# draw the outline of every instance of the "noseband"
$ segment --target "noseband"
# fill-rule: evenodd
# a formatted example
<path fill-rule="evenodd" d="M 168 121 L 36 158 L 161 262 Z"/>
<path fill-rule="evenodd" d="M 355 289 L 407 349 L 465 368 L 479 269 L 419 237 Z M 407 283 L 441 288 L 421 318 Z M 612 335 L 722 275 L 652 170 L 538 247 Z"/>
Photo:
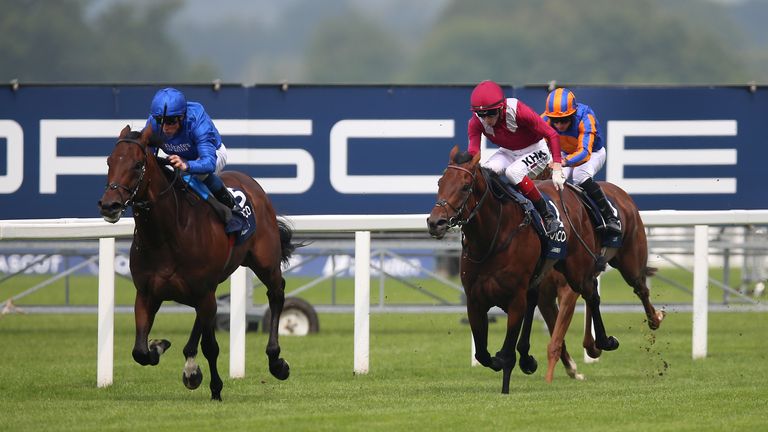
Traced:
<path fill-rule="evenodd" d="M 456 169 L 468 173 L 472 178 L 472 182 L 466 196 L 462 202 L 458 209 L 443 199 L 437 201 L 435 206 L 443 208 L 447 215 L 448 212 L 446 207 L 450 207 L 455 212 L 455 216 L 447 218 L 449 227 L 463 226 L 470 222 L 477 214 L 490 190 L 490 187 L 486 187 L 485 191 L 480 199 L 465 219 L 461 219 L 461 214 L 465 213 L 466 208 L 469 199 L 472 195 L 476 180 L 476 176 L 474 172 L 462 167 L 455 165 L 448 165 L 448 169 Z"/>
<path fill-rule="evenodd" d="M 122 205 L 122 212 L 129 206 L 140 204 L 134 201 L 135 195 L 136 195 L 146 172 L 146 149 L 139 140 L 128 138 L 122 138 L 117 141 L 116 145 L 122 142 L 126 142 L 138 145 L 141 149 L 145 159 L 142 165 L 139 177 L 133 188 L 129 188 L 123 185 L 113 182 L 105 186 L 105 190 L 116 190 L 120 189 L 126 191 L 128 194 L 128 198 Z"/>

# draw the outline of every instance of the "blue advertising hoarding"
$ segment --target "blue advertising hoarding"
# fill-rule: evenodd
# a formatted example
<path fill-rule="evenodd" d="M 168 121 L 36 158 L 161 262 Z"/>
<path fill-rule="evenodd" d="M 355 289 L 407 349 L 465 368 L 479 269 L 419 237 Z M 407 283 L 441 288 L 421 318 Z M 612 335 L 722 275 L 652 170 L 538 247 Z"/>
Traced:
<path fill-rule="evenodd" d="M 435 200 L 436 182 L 447 163 L 449 150 L 457 144 L 465 149 L 469 94 L 473 86 L 293 86 L 269 85 L 248 87 L 178 86 L 190 100 L 202 102 L 215 122 L 230 153 L 227 169 L 243 171 L 257 179 L 269 194 L 278 212 L 287 215 L 312 214 L 400 214 L 429 212 Z M 578 100 L 593 106 L 608 144 L 607 164 L 597 178 L 610 180 L 629 192 L 642 210 L 674 209 L 683 210 L 766 209 L 768 194 L 761 183 L 762 125 L 760 118 L 768 103 L 766 89 L 742 87 L 583 87 L 572 87 Z M 21 86 L 15 90 L 9 86 L 0 88 L 0 219 L 99 217 L 96 205 L 106 183 L 106 159 L 121 128 L 129 123 L 135 130 L 143 127 L 152 95 L 162 86 L 141 85 Z M 541 87 L 504 88 L 509 97 L 518 97 L 537 111 L 542 111 L 547 90 Z M 495 148 L 489 143 L 484 158 Z"/>

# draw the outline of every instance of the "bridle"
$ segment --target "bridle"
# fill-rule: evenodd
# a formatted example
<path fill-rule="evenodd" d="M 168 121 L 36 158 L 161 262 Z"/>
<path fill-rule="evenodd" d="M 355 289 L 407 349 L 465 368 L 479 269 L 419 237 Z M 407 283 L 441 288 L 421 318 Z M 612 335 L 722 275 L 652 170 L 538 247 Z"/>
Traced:
<path fill-rule="evenodd" d="M 470 187 L 466 192 L 466 195 L 460 206 L 457 208 L 444 199 L 438 200 L 434 205 L 443 209 L 448 216 L 448 211 L 445 207 L 449 207 L 455 212 L 455 216 L 451 217 L 447 217 L 449 227 L 463 226 L 470 222 L 477 214 L 488 194 L 490 189 L 491 188 L 487 187 L 481 198 L 477 202 L 473 209 L 470 211 L 468 216 L 464 220 L 460 216 L 465 212 L 469 199 L 473 194 L 476 178 L 475 172 L 456 165 L 448 165 L 447 169 L 455 169 L 466 172 L 471 176 L 472 180 Z"/>
<path fill-rule="evenodd" d="M 142 165 L 138 180 L 137 180 L 135 185 L 131 188 L 114 182 L 110 183 L 105 186 L 105 190 L 122 190 L 128 192 L 128 197 L 122 205 L 122 212 L 124 212 L 127 207 L 135 205 L 141 206 L 144 202 L 135 202 L 134 199 L 143 180 L 146 170 L 147 163 L 146 148 L 140 141 L 130 138 L 120 138 L 116 143 L 116 145 L 122 142 L 126 142 L 134 144 L 140 147 L 141 151 L 144 156 L 144 161 Z"/>
<path fill-rule="evenodd" d="M 435 206 L 443 208 L 447 217 L 448 213 L 446 207 L 449 207 L 456 212 L 456 216 L 447 218 L 449 227 L 463 226 L 469 223 L 478 213 L 490 191 L 491 187 L 489 179 L 484 175 L 486 182 L 486 188 L 483 194 L 469 214 L 465 219 L 461 219 L 460 215 L 466 212 L 466 207 L 474 189 L 476 178 L 475 172 L 456 165 L 448 165 L 447 168 L 461 170 L 471 175 L 472 181 L 465 197 L 458 209 L 443 199 L 436 202 Z M 499 201 L 498 204 L 499 208 L 497 218 L 497 225 L 491 241 L 485 254 L 479 259 L 475 259 L 470 256 L 468 246 L 464 256 L 470 261 L 476 263 L 481 263 L 488 259 L 495 250 L 502 223 L 503 204 Z M 530 215 L 526 212 L 523 219 L 517 227 L 511 231 L 500 248 L 506 248 L 515 236 L 525 228 L 531 221 Z"/>

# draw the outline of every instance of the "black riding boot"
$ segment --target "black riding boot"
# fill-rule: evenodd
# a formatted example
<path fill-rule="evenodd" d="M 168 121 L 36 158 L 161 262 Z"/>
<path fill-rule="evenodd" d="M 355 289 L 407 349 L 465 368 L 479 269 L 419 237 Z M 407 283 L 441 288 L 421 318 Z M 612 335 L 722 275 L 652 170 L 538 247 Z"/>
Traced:
<path fill-rule="evenodd" d="M 591 178 L 589 178 L 580 185 L 596 203 L 605 221 L 606 229 L 614 233 L 622 234 L 620 222 L 614 214 L 610 206 L 609 205 L 605 195 L 600 186 Z"/>
<path fill-rule="evenodd" d="M 543 220 L 545 230 L 548 235 L 554 234 L 559 229 L 560 223 L 555 216 L 549 209 L 544 199 L 542 198 L 536 200 L 532 200 L 533 205 L 539 213 Z"/>
<path fill-rule="evenodd" d="M 235 199 L 226 187 L 222 187 L 219 191 L 213 193 L 214 197 L 220 202 L 230 209 L 235 209 L 236 203 Z"/>

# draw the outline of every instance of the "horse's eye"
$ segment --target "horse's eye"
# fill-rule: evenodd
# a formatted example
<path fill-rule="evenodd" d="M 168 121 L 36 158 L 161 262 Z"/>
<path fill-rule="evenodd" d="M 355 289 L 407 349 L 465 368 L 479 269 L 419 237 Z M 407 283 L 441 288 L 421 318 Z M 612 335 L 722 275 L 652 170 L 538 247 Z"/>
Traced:
<path fill-rule="evenodd" d="M 136 163 L 135 168 L 137 170 L 141 170 L 143 168 L 144 164 L 144 162 L 142 161 L 140 161 Z"/>
<path fill-rule="evenodd" d="M 462 186 L 462 191 L 466 192 L 470 190 L 472 185 L 470 184 L 466 184 Z"/>

